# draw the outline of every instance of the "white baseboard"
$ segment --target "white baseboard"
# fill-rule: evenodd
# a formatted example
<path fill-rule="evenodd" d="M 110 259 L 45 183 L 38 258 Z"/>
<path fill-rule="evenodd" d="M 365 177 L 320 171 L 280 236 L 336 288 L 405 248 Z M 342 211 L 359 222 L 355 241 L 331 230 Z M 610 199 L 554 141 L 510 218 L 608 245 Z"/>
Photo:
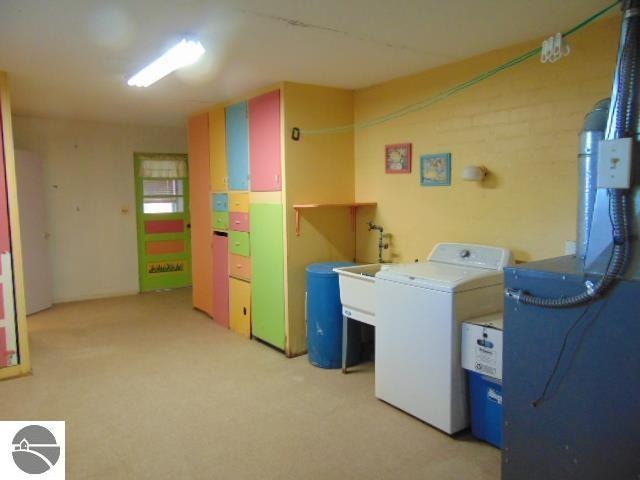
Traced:
<path fill-rule="evenodd" d="M 137 290 L 128 290 L 122 291 L 101 293 L 97 294 L 93 294 L 74 296 L 55 298 L 53 300 L 53 304 L 67 303 L 72 302 L 92 300 L 108 298 L 126 296 L 136 295 L 141 292 Z"/>

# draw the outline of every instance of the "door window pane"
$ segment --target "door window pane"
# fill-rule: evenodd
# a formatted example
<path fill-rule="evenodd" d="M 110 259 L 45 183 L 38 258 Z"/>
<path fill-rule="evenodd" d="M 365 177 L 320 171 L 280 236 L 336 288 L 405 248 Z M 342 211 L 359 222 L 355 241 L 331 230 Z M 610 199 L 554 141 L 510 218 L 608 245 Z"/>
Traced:
<path fill-rule="evenodd" d="M 143 179 L 143 196 L 162 196 L 169 195 L 182 196 L 184 192 L 183 180 L 174 179 L 158 180 Z"/>
<path fill-rule="evenodd" d="M 143 213 L 149 214 L 184 213 L 184 199 L 181 197 L 145 197 L 143 201 Z"/>

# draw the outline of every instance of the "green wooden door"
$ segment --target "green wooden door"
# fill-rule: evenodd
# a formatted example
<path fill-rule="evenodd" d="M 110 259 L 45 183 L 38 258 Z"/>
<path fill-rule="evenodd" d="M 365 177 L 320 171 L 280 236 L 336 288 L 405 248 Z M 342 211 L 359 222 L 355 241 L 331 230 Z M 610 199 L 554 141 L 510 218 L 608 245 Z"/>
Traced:
<path fill-rule="evenodd" d="M 284 268 L 283 210 L 280 204 L 250 204 L 250 244 L 252 263 L 251 297 L 252 305 L 252 335 L 284 351 L 285 344 Z"/>
<path fill-rule="evenodd" d="M 191 285 L 191 249 L 189 215 L 189 186 L 187 174 L 187 156 L 174 154 L 169 155 L 134 153 L 135 173 L 138 252 L 140 292 L 162 289 L 185 287 Z"/>

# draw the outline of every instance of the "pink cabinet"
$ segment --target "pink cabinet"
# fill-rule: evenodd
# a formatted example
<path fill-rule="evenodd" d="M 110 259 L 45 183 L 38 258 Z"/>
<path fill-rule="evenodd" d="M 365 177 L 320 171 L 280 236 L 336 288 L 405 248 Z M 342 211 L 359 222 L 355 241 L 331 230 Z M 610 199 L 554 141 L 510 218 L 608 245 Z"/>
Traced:
<path fill-rule="evenodd" d="M 276 90 L 254 98 L 249 101 L 249 146 L 251 191 L 278 191 L 282 190 L 281 167 L 281 142 L 280 115 L 280 91 Z"/>
<path fill-rule="evenodd" d="M 246 232 L 250 231 L 249 230 L 249 214 L 241 212 L 230 212 L 230 224 L 229 226 L 230 230 Z"/>
<path fill-rule="evenodd" d="M 216 322 L 227 328 L 229 327 L 229 282 L 228 278 L 229 274 L 228 261 L 228 238 L 225 232 L 214 232 L 212 244 L 213 270 L 213 317 Z"/>

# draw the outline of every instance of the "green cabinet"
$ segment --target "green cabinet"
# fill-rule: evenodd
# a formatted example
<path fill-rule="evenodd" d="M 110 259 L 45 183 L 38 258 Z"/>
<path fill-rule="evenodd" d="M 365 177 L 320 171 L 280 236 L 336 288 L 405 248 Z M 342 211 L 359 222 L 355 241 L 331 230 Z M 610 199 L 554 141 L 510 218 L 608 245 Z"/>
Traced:
<path fill-rule="evenodd" d="M 248 232 L 234 231 L 229 231 L 229 248 L 231 253 L 237 255 L 246 256 L 250 256 L 250 242 L 249 238 L 250 236 Z"/>
<path fill-rule="evenodd" d="M 250 246 L 252 254 L 252 290 L 251 294 L 252 328 L 252 335 L 280 349 L 285 349 L 285 316 L 284 293 L 284 249 L 283 226 L 283 209 L 281 204 L 252 204 L 250 206 Z"/>
<path fill-rule="evenodd" d="M 216 211 L 213 215 L 213 230 L 228 230 L 229 226 L 229 212 L 224 212 Z"/>

